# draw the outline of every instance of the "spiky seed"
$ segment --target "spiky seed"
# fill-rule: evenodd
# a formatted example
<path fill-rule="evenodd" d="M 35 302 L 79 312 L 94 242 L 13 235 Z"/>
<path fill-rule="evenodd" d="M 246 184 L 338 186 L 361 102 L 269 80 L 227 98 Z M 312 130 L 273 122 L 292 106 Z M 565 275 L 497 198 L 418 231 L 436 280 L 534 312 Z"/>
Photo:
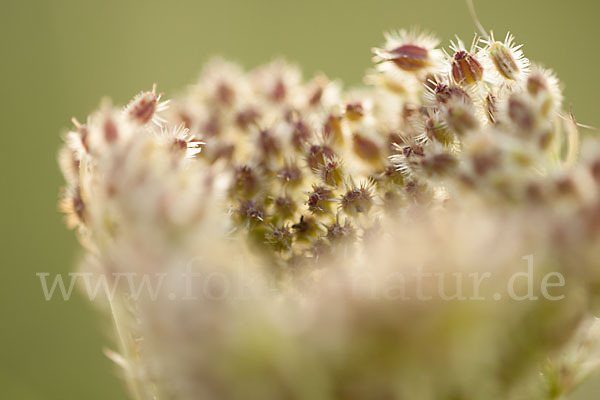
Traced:
<path fill-rule="evenodd" d="M 349 188 L 346 193 L 341 196 L 340 203 L 340 207 L 346 214 L 354 216 L 361 213 L 368 213 L 373 205 L 373 200 L 370 188 L 366 185 L 360 185 L 362 186 Z"/>
<path fill-rule="evenodd" d="M 303 121 L 298 121 L 294 124 L 291 139 L 292 144 L 296 150 L 301 150 L 309 140 L 311 136 L 311 132 L 309 128 Z"/>
<path fill-rule="evenodd" d="M 497 70 L 504 78 L 511 80 L 517 79 L 519 73 L 521 72 L 519 67 L 511 52 L 503 43 L 496 41 L 491 44 L 489 48 L 489 52 L 491 59 Z"/>
<path fill-rule="evenodd" d="M 306 160 L 308 165 L 312 170 L 317 171 L 319 167 L 325 163 L 326 159 L 330 159 L 336 156 L 334 151 L 330 147 L 326 145 L 311 145 L 308 150 L 308 155 L 307 153 Z"/>
<path fill-rule="evenodd" d="M 331 142 L 339 144 L 343 143 L 344 139 L 342 125 L 342 117 L 333 113 L 329 114 L 323 128 L 324 137 Z"/>
<path fill-rule="evenodd" d="M 260 117 L 260 112 L 256 109 L 252 107 L 247 108 L 242 110 L 237 113 L 236 118 L 236 124 L 242 129 L 247 129 L 251 125 L 253 125 L 257 123 Z"/>
<path fill-rule="evenodd" d="M 508 101 L 508 115 L 512 122 L 523 132 L 531 132 L 535 126 L 536 122 L 536 112 L 526 100 L 520 96 L 516 95 L 512 95 Z"/>
<path fill-rule="evenodd" d="M 326 237 L 329 242 L 333 245 L 337 245 L 352 242 L 356 235 L 356 231 L 354 227 L 347 221 L 342 225 L 337 221 L 327 227 L 327 232 Z"/>
<path fill-rule="evenodd" d="M 330 186 L 335 187 L 339 186 L 343 181 L 344 174 L 342 168 L 342 162 L 335 156 L 331 158 L 328 158 L 325 162 L 319 169 L 319 174 L 322 180 L 325 184 Z"/>
<path fill-rule="evenodd" d="M 290 230 L 288 226 L 282 226 L 280 227 L 270 227 L 268 232 L 265 235 L 265 241 L 267 245 L 271 247 L 274 251 L 279 252 L 287 251 L 291 250 L 293 238 L 292 232 Z"/>
<path fill-rule="evenodd" d="M 308 195 L 308 199 L 306 203 L 308 207 L 311 212 L 317 214 L 330 213 L 333 198 L 333 194 L 332 190 L 322 186 L 313 186 L 313 191 Z"/>
<path fill-rule="evenodd" d="M 464 102 L 454 102 L 445 108 L 444 118 L 448 127 L 459 135 L 463 135 L 470 131 L 477 129 L 479 126 L 478 120 L 474 113 L 474 109 Z"/>
<path fill-rule="evenodd" d="M 427 66 L 428 62 L 428 52 L 426 48 L 411 44 L 406 44 L 389 51 L 388 60 L 393 62 L 397 66 L 402 69 L 408 71 L 417 71 Z"/>
<path fill-rule="evenodd" d="M 277 173 L 278 178 L 282 181 L 283 184 L 288 185 L 294 187 L 298 185 L 302 182 L 302 170 L 295 163 L 291 162 L 287 162 Z"/>
<path fill-rule="evenodd" d="M 253 168 L 247 165 L 243 165 L 236 168 L 234 174 L 233 185 L 233 189 L 236 194 L 243 197 L 249 198 L 256 194 L 259 188 L 259 179 L 258 175 Z"/>
<path fill-rule="evenodd" d="M 240 205 L 238 210 L 238 214 L 242 222 L 253 225 L 264 222 L 264 210 L 262 206 L 258 204 L 255 200 L 249 199 L 251 200 L 244 200 Z"/>
<path fill-rule="evenodd" d="M 476 83 L 482 80 L 484 71 L 480 62 L 470 53 L 463 50 L 455 52 L 453 59 L 451 71 L 452 76 L 455 82 L 461 85 L 468 85 Z"/>
<path fill-rule="evenodd" d="M 284 219 L 289 219 L 293 217 L 295 212 L 297 208 L 296 204 L 293 199 L 288 196 L 280 196 L 274 199 L 274 206 L 276 213 L 276 215 L 281 217 Z"/>

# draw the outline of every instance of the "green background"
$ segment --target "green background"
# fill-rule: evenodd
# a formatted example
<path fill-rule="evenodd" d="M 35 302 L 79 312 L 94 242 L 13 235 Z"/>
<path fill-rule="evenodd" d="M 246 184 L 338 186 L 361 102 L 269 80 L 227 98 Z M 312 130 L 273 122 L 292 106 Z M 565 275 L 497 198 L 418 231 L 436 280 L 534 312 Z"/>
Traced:
<path fill-rule="evenodd" d="M 204 61 L 212 55 L 221 55 L 251 67 L 281 54 L 301 65 L 307 76 L 319 71 L 342 79 L 348 85 L 360 84 L 364 70 L 370 65 L 370 47 L 381 44 L 383 30 L 419 25 L 434 31 L 447 41 L 456 33 L 469 41 L 475 29 L 463 0 L 387 0 L 355 1 L 302 0 L 138 1 L 106 0 L 93 2 L 81 0 L 24 1 L 0 0 L 0 111 L 1 115 L 0 164 L 1 190 L 0 257 L 0 398 L 10 400 L 126 399 L 115 369 L 102 353 L 102 348 L 110 345 L 110 324 L 77 294 L 70 302 L 44 300 L 36 272 L 65 273 L 71 271 L 80 253 L 73 232 L 68 231 L 56 209 L 58 188 L 63 183 L 55 160 L 61 133 L 70 126 L 71 115 L 83 120 L 105 94 L 121 105 L 131 97 L 156 81 L 169 98 L 196 78 Z M 566 87 L 566 104 L 572 104 L 580 122 L 600 126 L 599 100 L 600 34 L 600 2 L 587 0 L 476 0 L 482 23 L 502 37 L 508 28 L 515 33 L 528 57 L 556 70 Z M 598 378 L 583 389 L 588 393 L 600 392 Z"/>

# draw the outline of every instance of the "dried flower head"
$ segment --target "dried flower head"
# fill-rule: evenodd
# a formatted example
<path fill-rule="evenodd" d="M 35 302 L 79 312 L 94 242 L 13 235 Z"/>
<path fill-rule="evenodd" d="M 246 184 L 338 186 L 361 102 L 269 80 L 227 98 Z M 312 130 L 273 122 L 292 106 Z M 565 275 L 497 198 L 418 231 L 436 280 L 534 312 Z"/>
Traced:
<path fill-rule="evenodd" d="M 444 57 L 434 36 L 409 30 L 387 35 L 384 47 L 374 49 L 376 64 L 367 77 L 368 88 L 349 90 L 321 75 L 304 82 L 298 67 L 279 59 L 249 72 L 220 58 L 209 62 L 195 85 L 176 98 L 168 112 L 155 87 L 136 96 L 124 110 L 106 101 L 82 123 L 66 134 L 58 159 L 66 180 L 59 205 L 84 247 L 83 268 L 105 278 L 121 273 L 142 281 L 151 273 L 164 278 L 165 293 L 135 295 L 120 285 L 107 297 L 119 334 L 119 350 L 107 354 L 121 366 L 135 400 L 242 399 L 439 399 L 564 398 L 598 363 L 598 304 L 600 281 L 597 256 L 600 243 L 600 146 L 594 137 L 584 144 L 580 162 L 577 123 L 562 112 L 562 92 L 555 74 L 530 64 L 509 33 L 502 43 L 481 29 L 482 39 L 467 49 L 461 41 L 451 44 L 452 54 Z M 562 275 L 564 284 L 550 287 L 565 297 L 556 301 L 535 290 L 536 301 L 510 301 L 504 290 L 511 276 L 523 274 L 523 255 L 533 254 L 531 283 L 538 287 L 546 273 Z M 455 278 L 492 275 L 476 289 Z M 181 283 L 180 275 L 201 276 Z"/>

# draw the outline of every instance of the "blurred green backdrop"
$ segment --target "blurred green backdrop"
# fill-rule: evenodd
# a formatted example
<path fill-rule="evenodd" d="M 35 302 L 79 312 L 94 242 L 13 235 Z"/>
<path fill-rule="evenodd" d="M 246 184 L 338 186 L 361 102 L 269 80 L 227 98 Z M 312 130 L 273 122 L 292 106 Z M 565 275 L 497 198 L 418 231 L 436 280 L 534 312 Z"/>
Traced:
<path fill-rule="evenodd" d="M 267 0 L 167 1 L 2 0 L 0 4 L 0 108 L 2 127 L 0 146 L 1 205 L 0 354 L 0 398 L 11 400 L 126 399 L 115 369 L 102 353 L 102 347 L 111 346 L 109 324 L 81 298 L 45 302 L 36 272 L 66 273 L 72 270 L 78 254 L 78 244 L 56 210 L 58 187 L 63 183 L 55 159 L 61 135 L 73 115 L 84 121 L 87 113 L 98 105 L 101 96 L 109 95 L 121 104 L 142 89 L 149 89 L 154 81 L 168 97 L 195 79 L 204 61 L 211 55 L 222 55 L 251 67 L 281 54 L 300 64 L 308 75 L 318 72 L 343 79 L 347 85 L 360 84 L 364 70 L 370 65 L 370 47 L 382 43 L 382 31 L 415 25 L 434 30 L 447 42 L 456 33 L 469 41 L 475 29 L 463 0 L 333 0 L 271 1 Z M 566 104 L 572 104 L 580 122 L 600 126 L 598 69 L 600 65 L 598 13 L 600 2 L 585 0 L 475 1 L 483 24 L 501 37 L 509 28 L 524 45 L 525 55 L 555 69 L 566 86 Z M 600 384 L 595 379 L 582 391 L 600 393 Z"/>

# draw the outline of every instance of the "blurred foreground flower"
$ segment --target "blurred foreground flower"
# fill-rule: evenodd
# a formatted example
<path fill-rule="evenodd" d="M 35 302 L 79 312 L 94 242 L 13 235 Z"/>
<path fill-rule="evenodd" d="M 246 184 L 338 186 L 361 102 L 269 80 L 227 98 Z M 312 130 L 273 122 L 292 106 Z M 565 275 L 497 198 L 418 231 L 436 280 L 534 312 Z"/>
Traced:
<path fill-rule="evenodd" d="M 60 204 L 70 226 L 76 227 L 86 254 L 80 267 L 116 286 L 116 292 L 100 301 L 113 314 L 120 351 L 107 353 L 122 367 L 133 397 L 137 399 L 553 399 L 565 396 L 598 365 L 598 324 L 593 317 L 600 292 L 600 144 L 587 142 L 580 161 L 576 122 L 563 114 L 561 89 L 553 73 L 529 62 L 511 34 L 501 43 L 488 34 L 467 47 L 458 39 L 446 53 L 431 34 L 402 31 L 388 35 L 386 44 L 374 50 L 375 68 L 367 74 L 368 88 L 343 90 L 340 84 L 321 75 L 305 82 L 297 68 L 280 59 L 248 73 L 219 58 L 208 63 L 199 81 L 167 105 L 156 90 L 139 94 L 125 109 L 106 102 L 66 137 L 59 159 L 67 184 Z M 132 277 L 139 286 L 157 290 L 131 291 L 120 277 Z"/>

